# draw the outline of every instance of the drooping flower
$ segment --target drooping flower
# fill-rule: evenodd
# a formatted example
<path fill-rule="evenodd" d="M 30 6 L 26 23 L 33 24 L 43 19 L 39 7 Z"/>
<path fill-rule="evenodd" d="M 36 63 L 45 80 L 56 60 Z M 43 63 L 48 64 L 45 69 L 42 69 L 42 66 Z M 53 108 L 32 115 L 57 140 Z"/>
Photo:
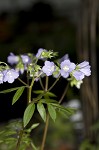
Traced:
<path fill-rule="evenodd" d="M 16 65 L 15 70 L 20 73 L 23 74 L 25 70 L 25 66 L 27 65 L 24 65 L 20 60 L 19 63 Z"/>
<path fill-rule="evenodd" d="M 8 63 L 12 65 L 15 64 L 17 64 L 19 60 L 19 57 L 15 55 L 12 53 L 10 53 L 10 54 L 7 58 Z"/>
<path fill-rule="evenodd" d="M 3 82 L 3 74 L 1 70 L 0 72 L 0 84 L 4 83 Z"/>
<path fill-rule="evenodd" d="M 59 64 L 60 63 L 64 61 L 65 60 L 69 59 L 69 55 L 67 54 L 65 54 L 62 58 L 58 59 Z"/>
<path fill-rule="evenodd" d="M 67 78 L 69 76 L 70 72 L 71 72 L 75 69 L 76 65 L 75 64 L 70 62 L 70 60 L 66 59 L 68 60 L 63 60 L 65 61 L 61 62 L 60 66 L 61 68 L 60 72 L 62 77 L 63 76 L 65 78 Z"/>
<path fill-rule="evenodd" d="M 3 71 L 4 77 L 3 81 L 6 82 L 11 83 L 15 82 L 13 81 L 18 78 L 19 74 L 16 70 L 12 69 L 7 69 L 9 70 L 5 70 Z"/>
<path fill-rule="evenodd" d="M 76 80 L 82 80 L 84 77 L 84 73 L 83 73 L 78 70 L 76 72 L 76 69 L 73 73 L 73 77 L 74 76 Z"/>
<path fill-rule="evenodd" d="M 48 76 L 52 75 L 55 69 L 55 65 L 54 62 L 46 61 L 45 60 L 45 64 L 42 68 L 42 71 Z"/>
<path fill-rule="evenodd" d="M 81 80 L 86 76 L 90 76 L 91 74 L 90 66 L 91 67 L 89 64 L 89 62 L 85 61 L 77 65 L 75 70 L 72 75 L 77 79 L 75 80 Z"/>
<path fill-rule="evenodd" d="M 84 73 L 85 76 L 90 76 L 91 74 L 91 69 L 90 71 L 91 65 L 90 67 L 89 62 L 85 61 L 77 65 L 80 69 L 81 72 Z"/>
<path fill-rule="evenodd" d="M 27 55 L 21 55 L 22 60 L 23 64 L 27 64 L 31 62 L 30 57 Z"/>
<path fill-rule="evenodd" d="M 39 48 L 37 53 L 36 56 L 37 58 L 41 59 L 45 58 L 42 56 L 42 52 L 46 52 L 48 51 L 42 48 Z"/>

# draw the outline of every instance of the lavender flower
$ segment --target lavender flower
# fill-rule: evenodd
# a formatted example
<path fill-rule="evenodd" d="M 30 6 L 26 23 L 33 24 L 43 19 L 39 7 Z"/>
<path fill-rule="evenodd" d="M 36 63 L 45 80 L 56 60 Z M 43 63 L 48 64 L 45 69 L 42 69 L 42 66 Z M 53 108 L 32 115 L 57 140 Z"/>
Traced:
<path fill-rule="evenodd" d="M 90 66 L 91 67 L 89 64 L 89 62 L 85 61 L 77 65 L 75 71 L 74 70 L 73 75 L 76 79 L 77 80 L 81 80 L 86 76 L 90 76 L 91 74 Z"/>
<path fill-rule="evenodd" d="M 29 64 L 31 61 L 29 56 L 27 55 L 21 55 L 22 60 L 23 64 Z"/>
<path fill-rule="evenodd" d="M 42 48 L 39 48 L 37 53 L 36 56 L 37 58 L 41 59 L 45 58 L 42 56 L 42 52 L 46 52 L 48 51 Z"/>
<path fill-rule="evenodd" d="M 13 69 L 7 69 L 9 70 L 4 70 L 3 72 L 4 76 L 4 80 L 2 81 L 7 82 L 8 80 L 8 83 L 13 83 L 16 78 L 18 78 L 19 74 L 18 72 Z"/>
<path fill-rule="evenodd" d="M 19 60 L 19 57 L 14 55 L 15 54 L 11 53 L 10 54 L 7 59 L 8 63 L 12 65 L 15 64 L 17 64 Z"/>
<path fill-rule="evenodd" d="M 48 76 L 52 75 L 55 69 L 55 67 L 54 63 L 49 61 L 45 61 L 45 65 L 42 67 L 42 71 Z"/>
<path fill-rule="evenodd" d="M 65 54 L 62 58 L 58 59 L 59 64 L 60 63 L 65 60 L 69 59 L 69 55 L 67 54 Z"/>
<path fill-rule="evenodd" d="M 63 76 L 65 78 L 67 78 L 69 76 L 70 72 L 72 72 L 75 68 L 76 65 L 75 64 L 70 62 L 70 60 L 66 59 L 68 60 L 63 60 L 65 61 L 61 62 L 60 66 L 61 68 L 60 72 L 62 77 Z"/>
<path fill-rule="evenodd" d="M 0 84 L 4 83 L 3 82 L 3 74 L 0 70 Z"/>
<path fill-rule="evenodd" d="M 83 62 L 78 65 L 77 65 L 80 69 L 80 71 L 84 73 L 85 76 L 90 76 L 91 74 L 91 69 L 90 71 L 91 65 L 90 67 L 89 62 L 85 61 Z"/>
<path fill-rule="evenodd" d="M 76 69 L 73 73 L 73 77 L 74 76 L 76 80 L 82 80 L 84 77 L 84 73 L 83 73 L 78 70 L 77 72 Z"/>

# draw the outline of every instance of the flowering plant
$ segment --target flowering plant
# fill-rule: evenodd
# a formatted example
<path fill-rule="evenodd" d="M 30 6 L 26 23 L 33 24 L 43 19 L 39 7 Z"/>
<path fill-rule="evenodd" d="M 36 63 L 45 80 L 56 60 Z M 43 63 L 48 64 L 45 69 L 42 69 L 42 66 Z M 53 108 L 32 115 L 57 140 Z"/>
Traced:
<path fill-rule="evenodd" d="M 28 146 L 35 150 L 40 149 L 40 150 L 44 150 L 45 143 L 47 132 L 49 121 L 50 116 L 54 122 L 55 121 L 57 116 L 57 112 L 59 112 L 63 114 L 67 117 L 68 116 L 74 112 L 74 109 L 62 106 L 61 104 L 66 93 L 69 83 L 71 87 L 75 86 L 79 89 L 82 83 L 85 76 L 90 76 L 91 72 L 89 62 L 85 61 L 79 64 L 74 64 L 76 63 L 71 62 L 67 54 L 63 57 L 60 59 L 54 60 L 52 59 L 58 55 L 57 51 L 56 53 L 51 50 L 47 50 L 42 48 L 40 48 L 37 53 L 36 55 L 30 53 L 26 54 L 19 55 L 15 55 L 11 52 L 7 59 L 9 64 L 9 65 L 4 62 L 0 62 L 0 84 L 4 83 L 5 82 L 12 83 L 17 79 L 23 84 L 22 86 L 9 89 L 0 92 L 1 93 L 6 93 L 14 91 L 16 91 L 13 97 L 12 101 L 12 105 L 16 103 L 19 99 L 23 93 L 26 88 L 27 90 L 27 106 L 24 112 L 21 128 L 16 132 L 16 131 L 8 133 L 6 137 L 8 142 L 10 138 L 10 141 L 14 148 L 11 149 L 21 150 L 25 150 Z M 33 116 L 35 111 L 39 111 L 38 112 L 45 123 L 44 136 L 43 134 L 42 142 L 40 147 L 36 147 L 33 142 L 33 141 L 29 136 L 32 130 L 39 125 L 39 123 L 35 123 L 30 126 L 29 125 L 30 122 Z M 57 83 L 61 77 L 62 77 L 68 81 L 68 83 L 65 90 L 64 91 L 60 100 L 57 100 L 55 94 L 51 92 L 52 89 Z M 33 87 L 37 81 L 38 82 L 40 83 L 42 89 L 34 91 Z M 51 86 L 49 88 L 49 78 L 51 75 L 55 79 Z M 25 74 L 27 79 L 27 82 L 23 82 L 22 75 Z M 33 95 L 34 92 L 37 96 L 35 98 Z M 45 79 L 44 83 L 42 82 L 42 78 Z"/>

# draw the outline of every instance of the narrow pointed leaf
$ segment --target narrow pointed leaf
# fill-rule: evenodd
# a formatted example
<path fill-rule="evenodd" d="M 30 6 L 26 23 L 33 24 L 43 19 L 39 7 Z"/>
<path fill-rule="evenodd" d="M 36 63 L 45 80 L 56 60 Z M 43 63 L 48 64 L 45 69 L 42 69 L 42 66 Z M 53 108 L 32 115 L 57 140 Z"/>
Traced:
<path fill-rule="evenodd" d="M 38 127 L 40 123 L 36 123 L 34 124 L 29 128 L 33 129 L 37 127 L 37 125 Z"/>
<path fill-rule="evenodd" d="M 37 105 L 37 109 L 41 117 L 44 121 L 45 123 L 46 119 L 46 111 L 44 106 L 40 101 Z"/>
<path fill-rule="evenodd" d="M 29 128 L 24 131 L 28 133 L 29 133 L 35 128 L 40 125 L 38 124 L 40 123 L 36 123 L 34 124 Z"/>
<path fill-rule="evenodd" d="M 51 97 L 58 97 L 53 93 L 48 91 L 45 95 Z"/>
<path fill-rule="evenodd" d="M 48 98 L 44 99 L 41 99 L 40 102 L 47 104 L 48 103 L 52 103 L 50 104 L 54 103 L 59 104 L 58 101 L 57 101 L 53 99 Z"/>
<path fill-rule="evenodd" d="M 56 119 L 56 112 L 55 107 L 54 107 L 50 104 L 46 105 L 48 106 L 48 111 L 50 115 L 50 116 L 54 122 Z"/>
<path fill-rule="evenodd" d="M 36 90 L 32 92 L 36 94 L 41 94 L 45 92 L 42 90 Z"/>
<path fill-rule="evenodd" d="M 26 87 L 20 87 L 16 92 L 14 96 L 13 97 L 12 101 L 12 105 L 19 99 L 23 92 L 25 88 Z"/>
<path fill-rule="evenodd" d="M 24 127 L 28 124 L 34 113 L 35 109 L 35 105 L 36 104 L 32 103 L 30 104 L 29 104 L 24 113 L 23 119 L 23 123 Z"/>
<path fill-rule="evenodd" d="M 19 87 L 11 88 L 6 90 L 0 91 L 0 93 L 7 93 L 17 90 L 22 87 L 24 87 L 26 86 L 23 86 Z"/>
<path fill-rule="evenodd" d="M 58 111 L 63 111 L 63 112 L 68 114 L 66 115 L 70 115 L 75 114 L 73 113 L 77 110 L 75 108 L 67 107 L 65 107 L 59 104 L 55 103 L 51 103 L 52 105 L 58 109 L 60 110 Z"/>

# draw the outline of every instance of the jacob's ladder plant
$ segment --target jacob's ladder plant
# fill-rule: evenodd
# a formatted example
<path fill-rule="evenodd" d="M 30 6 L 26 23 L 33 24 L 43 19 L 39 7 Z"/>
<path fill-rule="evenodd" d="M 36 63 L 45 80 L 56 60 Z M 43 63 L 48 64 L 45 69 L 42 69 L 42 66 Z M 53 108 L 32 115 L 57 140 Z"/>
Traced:
<path fill-rule="evenodd" d="M 23 93 L 26 88 L 27 90 L 27 106 L 24 113 L 22 121 L 22 125 L 20 129 L 16 133 L 15 129 L 13 132 L 7 133 L 7 135 L 5 139 L 6 144 L 8 140 L 8 145 L 11 141 L 12 142 L 11 144 L 15 147 L 11 149 L 21 150 L 25 150 L 27 147 L 31 147 L 34 150 L 41 149 L 39 150 L 44 150 L 44 149 L 49 121 L 50 116 L 54 122 L 55 121 L 57 116 L 57 112 L 59 112 L 63 114 L 67 117 L 68 116 L 74 112 L 74 109 L 69 108 L 65 107 L 61 104 L 67 91 L 68 85 L 72 86 L 70 87 L 76 86 L 79 90 L 85 76 L 90 76 L 91 72 L 89 62 L 85 61 L 79 64 L 74 64 L 76 63 L 71 62 L 67 54 L 63 57 L 59 59 L 55 60 L 52 58 L 54 58 L 59 54 L 56 52 L 51 51 L 53 50 L 48 50 L 41 48 L 39 48 L 37 53 L 36 55 L 29 53 L 25 54 L 15 55 L 11 52 L 7 59 L 8 63 L 7 65 L 5 62 L 0 62 L 0 84 L 7 82 L 11 84 L 17 79 L 18 80 L 22 83 L 22 86 L 18 87 L 11 88 L 0 92 L 1 93 L 6 93 L 10 92 L 15 91 L 15 93 L 12 99 L 12 105 L 15 104 Z M 32 126 L 28 127 L 29 123 L 33 117 L 35 111 L 39 111 L 38 112 L 45 123 L 45 127 L 44 132 L 42 139 L 41 146 L 37 147 L 33 144 L 33 139 L 30 138 L 30 134 L 32 130 L 33 129 L 39 125 L 39 123 L 34 123 Z M 56 87 L 60 78 L 65 78 L 63 79 L 68 81 L 68 82 L 65 88 L 61 97 L 58 101 L 55 94 L 51 92 L 52 88 L 56 85 Z M 33 91 L 33 87 L 35 82 L 40 82 L 41 88 L 40 90 Z M 49 78 L 52 76 L 55 80 L 49 88 Z M 27 82 L 23 81 L 22 75 L 25 74 L 27 79 Z M 34 97 L 33 96 L 33 92 L 38 96 Z M 42 78 L 46 80 L 43 84 L 42 79 Z M 42 63 L 38 63 L 41 62 L 42 60 Z M 1 142 L 2 144 L 2 139 Z"/>

